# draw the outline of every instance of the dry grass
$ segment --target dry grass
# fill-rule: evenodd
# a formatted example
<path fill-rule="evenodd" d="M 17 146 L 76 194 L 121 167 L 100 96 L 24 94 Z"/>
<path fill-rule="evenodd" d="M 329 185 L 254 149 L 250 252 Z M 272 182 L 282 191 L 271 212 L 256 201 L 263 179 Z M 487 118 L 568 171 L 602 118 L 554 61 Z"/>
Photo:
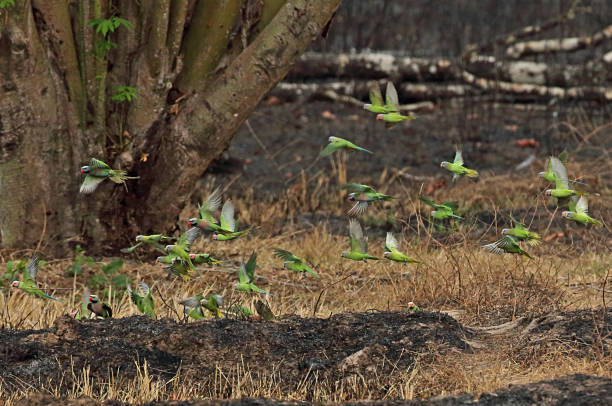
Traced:
<path fill-rule="evenodd" d="M 520 316 L 535 316 L 558 310 L 590 308 L 601 306 L 609 265 L 612 261 L 610 228 L 587 230 L 552 221 L 552 214 L 541 193 L 544 187 L 533 172 L 528 176 L 484 174 L 477 184 L 465 180 L 435 192 L 433 197 L 439 201 L 458 200 L 466 222 L 457 223 L 451 233 L 441 233 L 424 218 L 429 210 L 415 197 L 419 184 L 407 183 L 397 172 L 385 171 L 379 178 L 359 180 L 379 186 L 380 190 L 403 198 L 369 210 L 365 224 L 395 227 L 402 251 L 423 261 L 418 265 L 399 265 L 385 260 L 359 263 L 340 258 L 340 253 L 348 248 L 347 227 L 343 214 L 350 206 L 338 192 L 337 185 L 347 181 L 347 157 L 340 155 L 332 161 L 332 180 L 324 174 L 300 175 L 287 191 L 266 201 L 255 201 L 252 189 L 234 201 L 242 223 L 257 225 L 246 237 L 226 243 L 198 242 L 194 251 L 211 253 L 229 262 L 213 268 L 203 268 L 200 275 L 185 283 L 152 264 L 156 254 L 141 254 L 145 262 L 128 262 L 123 270 L 134 281 L 145 280 L 154 290 L 158 316 L 178 319 L 183 313 L 178 301 L 191 295 L 212 292 L 222 294 L 228 304 L 242 304 L 253 308 L 253 296 L 231 290 L 239 260 L 254 251 L 258 253 L 257 285 L 276 294 L 267 299 L 275 314 L 296 314 L 303 317 L 324 317 L 344 311 L 401 310 L 412 300 L 425 310 L 450 312 L 464 324 L 474 326 L 500 324 Z M 111 372 L 107 382 L 93 382 L 86 371 L 69 371 L 76 383 L 69 397 L 86 396 L 132 402 L 199 397 L 232 398 L 248 396 L 335 401 L 370 398 L 385 387 L 385 397 L 406 399 L 464 391 L 481 392 L 514 383 L 522 383 L 578 372 L 612 377 L 612 358 L 594 353 L 584 357 L 553 348 L 526 361 L 511 351 L 508 344 L 501 341 L 473 354 L 426 352 L 410 370 L 397 371 L 392 377 L 382 375 L 377 383 L 354 377 L 337 383 L 303 378 L 291 391 L 281 390 L 282 377 L 273 371 L 267 376 L 255 376 L 246 365 L 237 365 L 228 373 L 226 368 L 198 384 L 184 384 L 179 375 L 166 382 L 152 380 L 145 364 L 135 379 L 127 381 Z M 76 278 L 63 277 L 70 259 L 51 260 L 39 273 L 39 283 L 49 293 L 61 298 L 63 303 L 39 300 L 14 289 L 0 290 L 0 316 L 3 328 L 36 329 L 51 327 L 57 318 L 79 308 L 83 286 L 95 271 L 87 270 Z M 484 253 L 479 246 L 492 240 L 507 223 L 507 213 L 515 212 L 544 236 L 566 229 L 572 230 L 560 238 L 528 250 L 535 256 L 535 260 Z M 322 279 L 307 278 L 282 269 L 282 262 L 273 256 L 272 247 L 289 249 L 312 264 Z M 609 186 L 596 177 L 586 180 L 599 187 L 600 196 L 590 201 L 592 215 L 605 220 L 611 218 L 612 196 Z M 126 293 L 108 298 L 117 318 L 138 313 Z M 371 253 L 382 256 L 385 230 L 369 226 Z M 28 395 L 29 389 L 10 394 L 0 386 L 0 398 L 9 404 Z M 586 165 L 570 164 L 570 173 L 594 173 L 599 160 Z M 485 228 L 472 215 L 486 210 L 493 214 L 493 222 Z M 1 252 L 1 268 L 7 260 L 30 256 L 31 252 Z M 50 382 L 44 386 L 49 393 L 58 395 L 58 383 Z M 195 209 L 188 206 L 181 217 Z"/>

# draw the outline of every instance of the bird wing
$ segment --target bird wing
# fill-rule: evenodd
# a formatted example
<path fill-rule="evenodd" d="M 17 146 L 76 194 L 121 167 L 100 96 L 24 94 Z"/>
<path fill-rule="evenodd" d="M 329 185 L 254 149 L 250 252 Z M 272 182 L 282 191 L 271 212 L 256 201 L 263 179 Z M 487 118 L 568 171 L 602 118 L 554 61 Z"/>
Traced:
<path fill-rule="evenodd" d="M 179 238 L 176 243 L 177 246 L 185 250 L 189 250 L 190 247 L 193 243 L 201 234 L 201 230 L 197 227 L 192 227 L 185 232 L 186 233 L 181 234 Z"/>
<path fill-rule="evenodd" d="M 444 208 L 449 209 L 452 211 L 454 211 L 458 209 L 458 203 L 453 201 L 454 202 L 446 202 L 441 205 L 437 205 L 440 206 L 444 206 Z"/>
<path fill-rule="evenodd" d="M 222 208 L 220 219 L 220 224 L 222 228 L 233 232 L 236 231 L 236 225 L 234 217 L 234 206 L 231 200 L 226 200 Z"/>
<path fill-rule="evenodd" d="M 398 249 L 398 242 L 391 232 L 387 232 L 386 236 L 385 249 L 388 251 L 393 251 Z"/>
<path fill-rule="evenodd" d="M 463 162 L 462 152 L 461 150 L 457 150 L 453 162 L 454 164 L 463 165 L 464 161 Z"/>
<path fill-rule="evenodd" d="M 347 190 L 350 192 L 375 192 L 375 190 L 371 187 L 367 185 L 354 183 L 348 183 L 341 186 L 342 189 Z"/>
<path fill-rule="evenodd" d="M 563 163 L 567 163 L 568 158 L 569 154 L 567 150 L 563 150 L 558 156 L 559 161 L 560 161 Z"/>
<path fill-rule="evenodd" d="M 288 261 L 299 263 L 301 263 L 301 260 L 290 252 L 282 249 L 275 248 L 274 251 L 275 255 L 281 259 Z"/>
<path fill-rule="evenodd" d="M 79 191 L 80 193 L 89 194 L 87 193 L 92 193 L 97 188 L 100 183 L 106 179 L 105 177 L 100 177 L 89 175 L 87 175 L 84 179 Z"/>
<path fill-rule="evenodd" d="M 355 203 L 355 205 L 346 213 L 352 216 L 360 216 L 365 212 L 368 207 L 368 202 L 363 201 L 359 201 Z"/>
<path fill-rule="evenodd" d="M 89 164 L 90 168 L 99 169 L 110 169 L 110 167 L 104 162 L 95 158 L 91 158 L 91 159 Z"/>
<path fill-rule="evenodd" d="M 256 261 L 257 255 L 254 251 L 249 258 L 248 262 L 246 263 L 245 268 L 246 273 L 249 278 L 249 282 L 251 282 L 255 279 L 254 274 L 256 266 Z"/>
<path fill-rule="evenodd" d="M 519 229 L 523 230 L 527 230 L 527 229 L 524 223 L 522 223 L 517 220 L 516 220 L 511 214 L 510 217 L 513 223 L 513 227 Z"/>
<path fill-rule="evenodd" d="M 238 269 L 239 282 L 243 284 L 251 282 L 250 281 L 250 280 L 246 270 L 245 264 L 243 260 L 242 259 L 241 264 L 239 270 Z"/>
<path fill-rule="evenodd" d="M 39 269 L 38 262 L 39 260 L 37 256 L 34 256 L 29 262 L 26 268 L 27 270 L 27 275 L 24 274 L 24 280 L 27 279 L 33 281 L 35 281 L 35 279 Z"/>
<path fill-rule="evenodd" d="M 330 143 L 321 151 L 320 156 L 325 157 L 330 155 L 338 149 L 342 147 L 342 145 L 339 145 L 334 143 Z"/>
<path fill-rule="evenodd" d="M 581 213 L 587 214 L 588 212 L 588 203 L 587 199 L 583 194 L 578 200 L 575 208 L 576 212 Z"/>
<path fill-rule="evenodd" d="M 395 87 L 391 81 L 390 80 L 387 84 L 385 96 L 386 97 L 385 102 L 386 102 L 386 106 L 391 107 L 395 112 L 399 111 L 399 104 L 398 95 Z"/>
<path fill-rule="evenodd" d="M 493 243 L 485 245 L 482 248 L 490 252 L 497 254 L 502 254 L 507 252 L 507 250 L 516 244 L 515 240 L 510 236 L 506 236 Z"/>
<path fill-rule="evenodd" d="M 578 200 L 579 200 L 578 196 L 571 196 L 567 202 L 569 211 L 576 212 L 576 208 Z"/>
<path fill-rule="evenodd" d="M 367 241 L 363 233 L 362 228 L 358 220 L 353 219 L 349 219 L 349 236 L 351 244 L 351 251 L 356 252 L 363 253 L 367 253 Z"/>
<path fill-rule="evenodd" d="M 148 296 L 150 293 L 150 289 L 148 285 L 144 282 L 139 282 L 138 285 L 140 289 L 144 296 Z"/>
<path fill-rule="evenodd" d="M 372 105 L 378 106 L 382 106 L 382 92 L 381 94 L 380 88 L 377 82 L 370 87 L 369 96 L 370 101 Z"/>
<path fill-rule="evenodd" d="M 569 189 L 569 185 L 567 173 L 566 169 L 562 162 L 556 157 L 551 157 L 550 162 L 552 166 L 552 170 L 555 178 L 556 189 Z"/>
<path fill-rule="evenodd" d="M 200 302 L 197 296 L 192 296 L 179 301 L 179 305 L 180 304 L 188 308 L 195 308 L 200 305 Z"/>
<path fill-rule="evenodd" d="M 216 212 L 221 204 L 222 198 L 220 185 L 211 193 L 206 201 L 203 205 L 199 207 L 199 214 L 201 218 L 212 224 L 212 223 L 217 224 L 217 220 L 214 220 L 213 213 Z"/>
<path fill-rule="evenodd" d="M 436 204 L 432 199 L 426 196 L 420 195 L 419 198 L 422 201 L 435 208 L 440 208 L 440 205 Z"/>
<path fill-rule="evenodd" d="M 123 253 L 132 253 L 135 249 L 141 245 L 142 245 L 142 242 L 139 242 L 133 246 L 126 248 L 122 248 L 120 251 Z"/>

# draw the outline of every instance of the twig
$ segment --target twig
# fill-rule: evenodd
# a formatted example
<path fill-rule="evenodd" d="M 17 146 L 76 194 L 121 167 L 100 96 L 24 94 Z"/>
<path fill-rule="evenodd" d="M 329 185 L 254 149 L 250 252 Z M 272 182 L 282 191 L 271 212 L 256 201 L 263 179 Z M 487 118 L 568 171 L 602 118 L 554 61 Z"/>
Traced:
<path fill-rule="evenodd" d="M 318 311 L 319 303 L 323 293 L 329 288 L 355 275 L 355 273 L 351 273 L 343 278 L 330 284 L 322 289 L 315 303 L 315 305 L 313 309 L 313 317 L 316 317 L 316 312 Z"/>
<path fill-rule="evenodd" d="M 165 300 L 159 288 L 160 287 L 156 287 L 157 292 L 164 305 L 167 307 L 176 315 L 177 319 L 177 320 L 181 320 L 181 318 L 175 308 L 169 306 Z"/>

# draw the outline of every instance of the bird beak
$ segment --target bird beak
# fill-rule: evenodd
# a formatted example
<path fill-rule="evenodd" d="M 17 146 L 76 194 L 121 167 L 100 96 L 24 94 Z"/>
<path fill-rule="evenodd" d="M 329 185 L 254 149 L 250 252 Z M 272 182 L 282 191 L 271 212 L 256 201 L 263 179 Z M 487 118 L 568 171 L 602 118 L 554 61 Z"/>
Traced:
<path fill-rule="evenodd" d="M 192 227 L 192 223 L 190 221 L 187 223 L 188 227 Z"/>
<path fill-rule="evenodd" d="M 376 116 L 376 120 L 382 120 L 383 118 L 383 114 L 379 114 Z"/>
<path fill-rule="evenodd" d="M 84 173 L 84 170 L 82 169 L 79 170 L 81 171 L 79 172 Z"/>

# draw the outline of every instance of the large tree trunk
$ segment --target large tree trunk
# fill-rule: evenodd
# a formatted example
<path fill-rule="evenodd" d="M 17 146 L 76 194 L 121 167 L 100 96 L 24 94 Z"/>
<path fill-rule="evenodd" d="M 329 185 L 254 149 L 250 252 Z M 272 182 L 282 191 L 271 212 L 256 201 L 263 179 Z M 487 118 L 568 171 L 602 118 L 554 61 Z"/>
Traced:
<path fill-rule="evenodd" d="M 91 247 L 99 250 L 108 246 L 118 234 L 168 230 L 201 173 L 228 145 L 236 130 L 265 94 L 285 76 L 295 61 L 325 26 L 341 0 L 266 0 L 253 4 L 243 0 L 146 0 L 109 3 L 105 0 L 50 1 L 44 0 L 17 0 L 15 6 L 3 9 L 0 36 L 0 218 L 1 246 L 34 248 L 42 243 L 61 250 L 69 247 L 69 242 L 89 242 Z M 86 196 L 78 194 L 81 178 L 78 168 L 94 156 L 141 178 L 128 183 L 129 192 L 109 182 L 102 183 L 93 195 Z M 133 23 L 132 30 L 121 26 L 107 37 L 118 45 L 103 55 L 96 53 L 96 47 L 104 38 L 87 24 L 94 18 L 109 18 L 108 10 Z M 135 86 L 139 96 L 131 103 L 111 100 L 119 85 Z"/>

